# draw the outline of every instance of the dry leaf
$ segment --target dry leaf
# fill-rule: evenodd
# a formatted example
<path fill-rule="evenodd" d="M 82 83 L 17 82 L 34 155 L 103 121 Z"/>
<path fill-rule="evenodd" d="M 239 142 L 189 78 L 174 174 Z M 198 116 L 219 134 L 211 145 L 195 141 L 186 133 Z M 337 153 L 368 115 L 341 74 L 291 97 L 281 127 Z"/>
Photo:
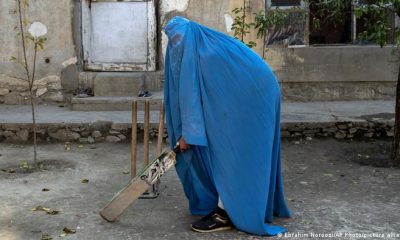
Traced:
<path fill-rule="evenodd" d="M 52 240 L 53 238 L 48 234 L 42 234 L 41 240 Z"/>
<path fill-rule="evenodd" d="M 54 215 L 59 214 L 59 211 L 57 210 L 51 209 L 49 209 L 45 212 L 50 215 Z"/>
<path fill-rule="evenodd" d="M 38 206 L 31 209 L 33 211 L 41 210 L 44 208 L 42 206 Z"/>
<path fill-rule="evenodd" d="M 76 230 L 75 229 L 71 229 L 66 227 L 64 227 L 63 232 L 66 234 L 75 234 L 76 232 Z"/>
<path fill-rule="evenodd" d="M 82 178 L 81 183 L 88 183 L 90 181 L 87 179 L 83 179 Z"/>
<path fill-rule="evenodd" d="M 30 210 L 35 211 L 43 211 L 50 215 L 54 215 L 59 214 L 59 211 L 54 209 L 49 208 L 40 206 L 38 206 L 33 208 Z"/>
<path fill-rule="evenodd" d="M 15 173 L 15 169 L 13 168 L 10 168 L 6 169 L 0 169 L 0 171 L 2 171 L 8 173 Z"/>

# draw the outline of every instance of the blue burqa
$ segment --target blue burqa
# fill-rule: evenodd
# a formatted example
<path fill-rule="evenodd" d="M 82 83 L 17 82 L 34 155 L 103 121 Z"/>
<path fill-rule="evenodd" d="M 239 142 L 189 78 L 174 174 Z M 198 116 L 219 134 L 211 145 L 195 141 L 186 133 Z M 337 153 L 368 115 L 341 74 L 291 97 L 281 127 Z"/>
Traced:
<path fill-rule="evenodd" d="M 240 42 L 231 37 L 181 17 L 175 17 L 164 27 L 169 40 L 165 62 L 165 90 L 166 118 L 171 148 L 182 136 L 191 147 L 187 152 L 177 154 L 176 170 L 184 188 L 192 214 L 204 215 L 216 209 L 219 197 L 236 229 L 257 235 L 275 235 L 286 231 L 284 227 L 269 225 L 274 216 L 289 217 L 290 212 L 285 203 L 281 174 L 280 141 L 280 105 L 281 97 L 279 85 L 272 71 L 257 54 Z"/>

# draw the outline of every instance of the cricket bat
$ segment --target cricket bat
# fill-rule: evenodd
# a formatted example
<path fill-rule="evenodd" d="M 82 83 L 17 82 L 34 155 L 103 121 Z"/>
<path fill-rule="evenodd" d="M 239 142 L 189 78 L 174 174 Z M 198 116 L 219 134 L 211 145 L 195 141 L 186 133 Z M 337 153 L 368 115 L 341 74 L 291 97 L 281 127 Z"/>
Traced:
<path fill-rule="evenodd" d="M 135 177 L 120 191 L 114 196 L 111 200 L 100 212 L 100 216 L 104 219 L 109 222 L 113 222 L 136 200 L 144 193 L 148 190 L 150 186 L 158 181 L 164 173 L 174 166 L 176 162 L 176 154 L 179 150 L 179 146 L 176 146 L 173 151 L 168 152 L 164 152 L 159 156 L 148 164 L 142 171 L 142 172 Z"/>

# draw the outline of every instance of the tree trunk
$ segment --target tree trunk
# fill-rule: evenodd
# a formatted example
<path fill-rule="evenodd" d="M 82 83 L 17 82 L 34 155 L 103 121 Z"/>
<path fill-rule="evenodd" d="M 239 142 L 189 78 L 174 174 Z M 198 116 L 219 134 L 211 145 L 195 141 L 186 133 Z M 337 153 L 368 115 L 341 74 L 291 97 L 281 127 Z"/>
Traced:
<path fill-rule="evenodd" d="M 400 65 L 399 63 L 399 68 L 397 84 L 396 89 L 396 96 L 395 115 L 394 136 L 393 142 L 392 145 L 392 149 L 390 163 L 389 161 L 388 166 L 400 167 Z"/>
<path fill-rule="evenodd" d="M 36 68 L 37 51 L 38 47 L 37 43 L 35 43 L 34 50 L 34 56 L 33 65 L 32 76 L 30 84 L 30 99 L 32 117 L 33 137 L 34 157 L 34 163 L 35 167 L 40 168 L 39 165 L 37 158 L 37 132 L 36 125 L 35 106 L 35 94 L 33 90 L 35 78 Z"/>

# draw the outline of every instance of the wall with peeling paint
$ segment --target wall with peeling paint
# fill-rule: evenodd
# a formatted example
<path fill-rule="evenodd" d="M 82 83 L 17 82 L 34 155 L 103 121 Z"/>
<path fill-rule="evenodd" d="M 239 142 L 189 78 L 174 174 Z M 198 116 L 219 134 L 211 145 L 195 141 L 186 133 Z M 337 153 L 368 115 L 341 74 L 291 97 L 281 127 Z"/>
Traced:
<path fill-rule="evenodd" d="M 178 15 L 186 17 L 199 23 L 210 27 L 230 35 L 233 35 L 231 28 L 232 23 L 235 16 L 231 14 L 234 8 L 240 8 L 243 4 L 243 0 L 214 0 L 210 1 L 180 0 L 161 0 L 160 17 L 162 26 L 163 25 L 174 16 Z M 251 1 L 247 1 L 248 8 L 247 9 L 247 21 L 250 22 L 254 17 L 253 13 L 255 13 L 265 9 L 265 0 L 253 0 Z M 260 54 L 262 50 L 261 49 L 262 43 L 260 39 L 257 39 L 255 31 L 252 31 L 247 37 L 246 42 L 250 39 L 256 42 L 258 46 L 254 50 Z M 163 34 L 162 37 L 163 54 L 165 51 L 167 40 L 165 34 Z"/>
<path fill-rule="evenodd" d="M 28 11 L 26 11 L 26 16 L 29 21 L 40 21 L 46 25 L 48 29 L 48 40 L 45 45 L 45 49 L 38 52 L 36 80 L 38 80 L 35 87 L 37 90 L 36 94 L 41 100 L 53 102 L 62 102 L 64 99 L 61 89 L 61 72 L 70 65 L 74 65 L 77 61 L 77 56 L 73 39 L 73 29 L 72 24 L 74 3 L 77 1 L 69 0 L 60 0 L 56 1 L 48 0 L 36 0 L 30 2 L 30 6 Z M 26 102 L 28 94 L 27 89 L 27 84 L 21 79 L 25 78 L 23 69 L 18 63 L 8 61 L 12 55 L 22 60 L 21 41 L 13 27 L 18 26 L 17 15 L 13 13 L 17 8 L 15 0 L 1 0 L 0 5 L 0 103 L 13 104 L 22 104 Z M 29 45 L 28 58 L 32 60 L 32 45 Z"/>
<path fill-rule="evenodd" d="M 177 15 L 186 17 L 220 31 L 232 35 L 230 30 L 234 17 L 232 10 L 243 5 L 243 0 L 157 0 L 157 20 L 158 24 L 157 39 L 157 72 L 89 72 L 83 70 L 80 6 L 80 0 L 36 0 L 31 2 L 31 7 L 27 16 L 32 21 L 40 21 L 48 26 L 48 39 L 44 51 L 39 51 L 35 89 L 40 101 L 57 102 L 68 102 L 72 92 L 81 84 L 103 93 L 109 93 L 109 97 L 124 93 L 113 93 L 109 86 L 111 82 L 127 90 L 125 94 L 130 96 L 141 89 L 156 91 L 162 90 L 163 70 L 163 61 L 168 39 L 161 29 L 168 20 Z M 396 64 L 391 57 L 389 48 L 384 49 L 364 46 L 342 46 L 330 47 L 277 48 L 270 48 L 266 55 L 266 60 L 275 71 L 281 84 L 283 95 L 286 100 L 306 101 L 313 100 L 391 99 L 394 97 L 394 88 L 397 71 Z M 25 104 L 28 98 L 27 85 L 22 79 L 24 75 L 23 69 L 18 64 L 8 61 L 11 56 L 21 57 L 20 40 L 16 35 L 14 29 L 18 22 L 13 12 L 16 6 L 16 0 L 0 0 L 0 104 Z M 249 0 L 248 17 L 265 8 L 265 0 Z M 261 54 L 262 41 L 257 40 L 258 47 L 253 50 Z M 251 32 L 246 40 L 256 40 L 256 32 Z M 133 83 L 122 85 L 127 83 L 130 78 Z M 29 58 L 33 56 L 30 51 Z"/>

